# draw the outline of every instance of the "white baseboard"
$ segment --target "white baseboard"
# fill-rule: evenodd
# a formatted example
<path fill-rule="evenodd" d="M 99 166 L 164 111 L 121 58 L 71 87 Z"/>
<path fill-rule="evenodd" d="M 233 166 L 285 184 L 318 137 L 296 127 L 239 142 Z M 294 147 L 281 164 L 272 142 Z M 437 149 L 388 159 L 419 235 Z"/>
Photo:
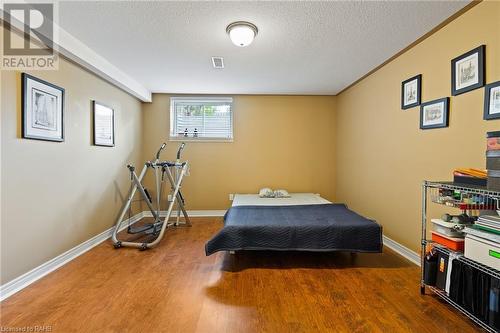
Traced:
<path fill-rule="evenodd" d="M 187 212 L 189 217 L 222 217 L 226 214 L 226 210 L 188 210 Z M 152 217 L 152 215 L 150 211 L 143 211 L 144 217 Z M 160 211 L 160 217 L 166 217 L 167 211 Z M 172 217 L 176 216 L 176 211 L 172 213 Z"/>
<path fill-rule="evenodd" d="M 188 210 L 188 215 L 194 217 L 223 217 L 225 214 L 227 210 L 190 210 L 189 212 Z"/>
<path fill-rule="evenodd" d="M 388 237 L 384 235 L 383 236 L 383 240 L 384 246 L 386 246 L 418 266 L 421 266 L 420 255 L 417 253 L 404 246 Z"/>
<path fill-rule="evenodd" d="M 111 237 L 114 227 L 114 226 L 76 246 L 56 257 L 50 260 L 22 275 L 0 286 L 0 301 L 2 301 L 31 284 L 60 267 L 91 249 Z M 137 222 L 144 216 L 142 212 L 131 217 L 130 220 L 124 220 L 120 229 L 120 231 L 129 225 Z"/>
<path fill-rule="evenodd" d="M 114 226 L 56 257 L 46 262 L 24 274 L 0 286 L 0 301 L 4 300 L 60 267 L 110 238 L 113 232 Z M 417 265 L 420 265 L 420 256 L 411 250 L 387 237 L 383 236 L 384 245 L 388 247 Z M 194 217 L 219 217 L 224 216 L 226 210 L 190 210 L 187 215 Z M 130 220 L 124 220 L 120 231 L 128 226 L 137 222 L 144 217 L 152 216 L 149 211 L 143 211 L 131 217 Z M 163 211 L 159 213 L 163 218 L 167 213 Z"/>
<path fill-rule="evenodd" d="M 24 274 L 0 286 L 0 302 L 31 284 L 60 267 L 91 249 L 111 237 L 114 226 L 56 257 L 46 262 Z M 187 212 L 189 216 L 196 217 L 215 217 L 224 216 L 226 210 L 192 210 Z M 152 217 L 150 211 L 143 211 L 122 222 L 122 226 L 120 231 L 142 219 L 144 217 Z M 159 216 L 166 217 L 166 211 L 161 211 Z"/>

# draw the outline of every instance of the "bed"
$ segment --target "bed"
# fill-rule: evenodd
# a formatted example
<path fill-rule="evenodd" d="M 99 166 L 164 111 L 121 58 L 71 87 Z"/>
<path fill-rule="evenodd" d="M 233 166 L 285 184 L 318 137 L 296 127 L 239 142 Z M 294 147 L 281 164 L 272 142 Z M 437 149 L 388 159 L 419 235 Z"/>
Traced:
<path fill-rule="evenodd" d="M 374 221 L 366 218 L 348 209 L 346 205 L 332 203 L 316 194 L 310 193 L 292 193 L 290 198 L 261 198 L 255 194 L 236 194 L 231 208 L 227 211 L 224 217 L 224 227 L 206 243 L 205 250 L 207 256 L 220 251 L 255 250 L 302 251 L 315 251 L 382 252 L 382 227 Z"/>

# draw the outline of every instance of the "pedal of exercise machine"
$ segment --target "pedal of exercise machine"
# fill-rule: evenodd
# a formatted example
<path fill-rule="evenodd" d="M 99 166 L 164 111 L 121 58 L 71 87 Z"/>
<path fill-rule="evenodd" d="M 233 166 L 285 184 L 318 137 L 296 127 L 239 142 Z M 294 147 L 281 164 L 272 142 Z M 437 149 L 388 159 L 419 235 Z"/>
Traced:
<path fill-rule="evenodd" d="M 146 234 L 154 234 L 159 232 L 162 227 L 163 223 L 162 221 L 158 221 L 160 222 L 153 223 L 149 223 L 136 227 L 134 227 L 130 226 L 127 230 L 128 233 L 131 234 L 145 233 Z"/>

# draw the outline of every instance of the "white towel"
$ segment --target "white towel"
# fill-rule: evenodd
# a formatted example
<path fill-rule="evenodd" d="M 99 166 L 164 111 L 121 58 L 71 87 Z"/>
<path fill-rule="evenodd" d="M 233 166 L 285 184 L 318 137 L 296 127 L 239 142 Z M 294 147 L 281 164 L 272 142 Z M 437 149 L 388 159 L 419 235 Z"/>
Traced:
<path fill-rule="evenodd" d="M 450 288 L 450 284 L 452 268 L 452 262 L 453 260 L 458 258 L 459 256 L 459 254 L 452 252 L 450 252 L 448 263 L 448 266 L 446 278 L 445 291 L 448 296 L 449 294 Z"/>
<path fill-rule="evenodd" d="M 275 194 L 273 190 L 269 188 L 261 188 L 259 192 L 259 197 L 264 198 L 274 198 L 275 196 Z"/>
<path fill-rule="evenodd" d="M 279 189 L 274 191 L 274 197 L 279 198 L 289 198 L 291 197 L 287 190 L 281 189 Z"/>

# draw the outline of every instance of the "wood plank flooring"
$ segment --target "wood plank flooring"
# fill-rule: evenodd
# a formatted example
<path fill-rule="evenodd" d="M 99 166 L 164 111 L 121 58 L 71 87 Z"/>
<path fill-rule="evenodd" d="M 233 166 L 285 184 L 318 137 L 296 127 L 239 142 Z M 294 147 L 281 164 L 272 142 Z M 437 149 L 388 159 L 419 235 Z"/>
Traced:
<path fill-rule="evenodd" d="M 53 332 L 222 332 L 234 333 L 249 332 L 476 332 L 480 329 L 437 298 L 430 295 L 421 296 L 419 292 L 419 268 L 387 249 L 381 254 L 311 253 L 252 252 L 231 254 L 221 252 L 206 258 L 203 245 L 222 225 L 220 218 L 196 218 L 191 228 L 170 229 L 158 248 L 143 252 L 128 248 L 114 250 L 110 242 L 105 242 L 8 299 L 0 304 L 0 322 L 2 329 L 20 327 L 50 326 Z"/>

